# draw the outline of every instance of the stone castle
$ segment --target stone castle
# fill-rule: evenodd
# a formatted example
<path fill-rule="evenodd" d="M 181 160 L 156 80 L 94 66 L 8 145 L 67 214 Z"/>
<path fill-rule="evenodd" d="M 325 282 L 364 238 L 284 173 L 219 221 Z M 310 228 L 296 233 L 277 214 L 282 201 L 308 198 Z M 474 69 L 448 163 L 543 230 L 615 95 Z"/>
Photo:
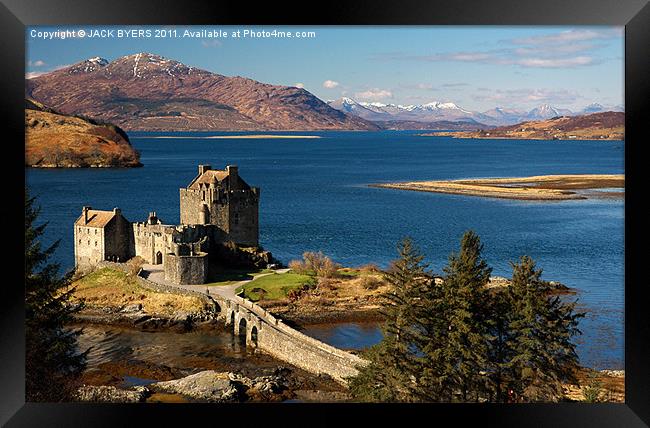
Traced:
<path fill-rule="evenodd" d="M 187 187 L 180 189 L 180 225 L 164 225 L 154 212 L 150 212 L 147 221 L 131 223 L 122 214 L 118 207 L 110 211 L 95 210 L 87 206 L 83 207 L 81 216 L 74 223 L 75 267 L 80 270 L 92 269 L 102 261 L 124 262 L 136 256 L 142 257 L 147 264 L 163 265 L 165 280 L 177 284 L 204 284 L 208 278 L 210 252 L 219 244 L 231 242 L 240 247 L 258 247 L 259 226 L 258 222 L 259 188 L 249 186 L 239 175 L 237 166 L 227 166 L 225 170 L 212 170 L 210 165 L 199 165 L 198 174 Z"/>

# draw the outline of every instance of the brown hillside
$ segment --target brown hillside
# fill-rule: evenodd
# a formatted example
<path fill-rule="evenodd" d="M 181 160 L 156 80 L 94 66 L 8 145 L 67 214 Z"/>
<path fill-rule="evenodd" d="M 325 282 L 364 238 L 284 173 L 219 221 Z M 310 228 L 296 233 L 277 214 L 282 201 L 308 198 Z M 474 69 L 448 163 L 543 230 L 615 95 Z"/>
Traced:
<path fill-rule="evenodd" d="M 424 134 L 428 136 L 439 135 L 451 136 L 456 138 L 519 139 L 556 139 L 563 140 L 567 139 L 590 140 L 624 140 L 624 134 L 625 112 L 602 112 L 580 116 L 563 116 L 541 121 L 530 121 L 508 126 L 499 127 L 491 129 L 472 132 L 436 133 Z"/>
<path fill-rule="evenodd" d="M 301 130 L 334 129 L 358 130 L 377 129 L 376 125 L 359 118 L 334 109 L 304 89 L 266 84 L 240 77 L 228 77 L 192 67 L 153 54 L 142 53 L 119 58 L 110 63 L 100 58 L 90 59 L 74 65 L 27 81 L 27 95 L 66 114 L 81 114 L 114 123 L 128 130 Z"/>
<path fill-rule="evenodd" d="M 33 167 L 130 167 L 141 166 L 139 159 L 139 154 L 131 145 L 124 131 L 113 125 L 107 124 L 96 124 L 86 119 L 59 114 L 37 102 L 26 99 L 25 120 L 26 139 L 25 144 L 25 165 Z"/>

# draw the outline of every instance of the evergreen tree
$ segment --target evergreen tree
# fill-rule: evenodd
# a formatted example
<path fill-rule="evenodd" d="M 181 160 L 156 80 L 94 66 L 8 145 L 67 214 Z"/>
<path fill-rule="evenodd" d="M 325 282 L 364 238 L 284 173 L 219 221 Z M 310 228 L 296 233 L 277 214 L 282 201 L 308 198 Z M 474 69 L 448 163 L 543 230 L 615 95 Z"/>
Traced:
<path fill-rule="evenodd" d="M 75 381 L 85 366 L 86 352 L 78 353 L 76 340 L 80 331 L 73 331 L 65 328 L 65 324 L 71 320 L 71 315 L 81 309 L 81 305 L 74 305 L 70 300 L 73 290 L 69 285 L 70 274 L 58 277 L 59 265 L 47 262 L 58 246 L 59 240 L 43 251 L 39 239 L 45 230 L 46 224 L 34 225 L 41 209 L 34 206 L 35 199 L 30 197 L 26 188 L 25 201 L 25 254 L 26 352 L 26 400 L 31 402 L 38 401 L 61 401 L 70 399 L 71 394 Z"/>
<path fill-rule="evenodd" d="M 444 296 L 444 289 L 441 284 L 437 284 L 435 280 L 430 280 L 422 288 L 420 299 L 414 307 L 415 313 L 415 329 L 414 344 L 417 351 L 415 358 L 417 367 L 416 384 L 413 392 L 419 401 L 433 402 L 438 401 L 451 401 L 451 395 L 446 383 L 446 376 L 445 367 L 452 363 L 445 357 L 444 349 L 448 339 L 448 321 L 449 307 L 446 303 Z"/>
<path fill-rule="evenodd" d="M 579 364 L 572 337 L 581 333 L 578 329 L 578 321 L 585 313 L 575 313 L 576 302 L 570 303 L 563 303 L 558 296 L 549 297 L 549 284 L 541 279 L 542 269 L 537 269 L 534 262 L 529 256 L 523 256 L 518 263 L 512 264 L 513 270 L 512 282 L 505 293 L 508 305 L 509 345 L 512 355 L 510 366 L 510 379 L 508 387 L 520 401 L 557 401 L 563 394 L 561 383 L 565 381 L 575 381 L 574 373 Z"/>
<path fill-rule="evenodd" d="M 383 327 L 384 339 L 363 356 L 371 362 L 360 369 L 359 375 L 349 380 L 352 394 L 361 401 L 490 401 L 501 402 L 524 401 L 557 401 L 562 395 L 562 382 L 575 381 L 574 374 L 579 362 L 572 339 L 578 333 L 578 321 L 584 314 L 575 312 L 576 303 L 563 303 L 557 296 L 551 297 L 549 284 L 541 279 L 541 274 L 530 257 L 524 256 L 514 265 L 511 285 L 504 289 L 487 289 L 491 270 L 481 256 L 483 247 L 478 236 L 470 230 L 462 236 L 460 253 L 450 255 L 442 283 L 437 284 L 427 270 L 422 257 L 408 238 L 400 244 L 400 259 L 395 262 L 386 276 L 393 288 L 382 307 L 386 320 Z"/>
<path fill-rule="evenodd" d="M 460 253 L 450 255 L 448 264 L 443 270 L 445 274 L 442 290 L 442 296 L 446 310 L 444 314 L 447 324 L 446 340 L 436 353 L 442 363 L 442 369 L 439 375 L 441 388 L 447 392 L 449 400 L 454 400 L 452 394 L 458 392 L 463 403 L 470 400 L 477 401 L 480 395 L 487 390 L 487 372 L 489 332 L 487 326 L 488 320 L 488 293 L 486 287 L 492 270 L 481 256 L 483 247 L 478 236 L 472 231 L 468 231 L 462 236 Z"/>
<path fill-rule="evenodd" d="M 404 238 L 398 246 L 400 258 L 394 262 L 385 276 L 387 281 L 393 287 L 382 304 L 381 312 L 385 320 L 382 329 L 384 336 L 383 340 L 368 351 L 363 357 L 370 361 L 369 365 L 361 368 L 358 376 L 350 380 L 350 389 L 355 398 L 362 401 L 416 401 L 418 396 L 413 392 L 417 385 L 418 368 L 416 339 L 420 334 L 417 330 L 418 303 L 421 299 L 422 291 L 432 279 L 423 261 L 423 257 L 414 246 L 411 238 Z"/>

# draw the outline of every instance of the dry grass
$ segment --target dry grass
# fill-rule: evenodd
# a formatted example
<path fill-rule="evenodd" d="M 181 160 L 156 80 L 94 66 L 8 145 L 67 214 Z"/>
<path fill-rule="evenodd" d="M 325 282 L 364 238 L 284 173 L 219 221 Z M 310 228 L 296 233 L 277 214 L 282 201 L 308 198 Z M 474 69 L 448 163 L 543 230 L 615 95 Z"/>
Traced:
<path fill-rule="evenodd" d="M 149 315 L 170 316 L 178 312 L 197 312 L 206 308 L 200 298 L 186 295 L 154 292 L 139 285 L 136 278 L 123 272 L 109 268 L 102 268 L 83 277 L 73 284 L 76 288 L 74 295 L 74 299 L 83 299 L 89 309 L 100 309 L 111 308 L 117 310 L 130 305 L 142 305 L 142 309 Z"/>
<path fill-rule="evenodd" d="M 321 297 L 333 299 L 365 298 L 378 296 L 388 291 L 390 287 L 383 277 L 382 273 L 361 273 L 357 276 L 341 277 L 334 279 L 329 279 L 327 287 L 317 287 Z M 367 286 L 372 283 L 371 287 Z"/>
<path fill-rule="evenodd" d="M 599 392 L 597 402 L 625 402 L 625 375 L 620 376 L 608 375 L 604 373 L 595 372 L 590 369 L 583 369 L 577 372 L 578 385 L 564 385 L 564 389 L 566 398 L 573 401 L 585 401 L 585 393 L 590 386 L 591 381 L 590 376 L 595 376 L 595 380 L 599 383 Z"/>

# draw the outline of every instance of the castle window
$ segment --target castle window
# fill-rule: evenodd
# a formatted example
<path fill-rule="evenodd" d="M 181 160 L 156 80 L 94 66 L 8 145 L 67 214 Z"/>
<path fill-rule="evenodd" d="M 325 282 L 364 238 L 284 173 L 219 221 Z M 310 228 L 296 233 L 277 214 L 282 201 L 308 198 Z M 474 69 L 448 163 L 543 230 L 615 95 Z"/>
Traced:
<path fill-rule="evenodd" d="M 97 248 L 97 241 L 95 241 L 95 245 Z"/>
<path fill-rule="evenodd" d="M 97 229 L 95 229 L 95 236 L 97 233 Z"/>
<path fill-rule="evenodd" d="M 88 244 L 90 247 L 91 242 L 92 241 L 88 240 Z"/>

